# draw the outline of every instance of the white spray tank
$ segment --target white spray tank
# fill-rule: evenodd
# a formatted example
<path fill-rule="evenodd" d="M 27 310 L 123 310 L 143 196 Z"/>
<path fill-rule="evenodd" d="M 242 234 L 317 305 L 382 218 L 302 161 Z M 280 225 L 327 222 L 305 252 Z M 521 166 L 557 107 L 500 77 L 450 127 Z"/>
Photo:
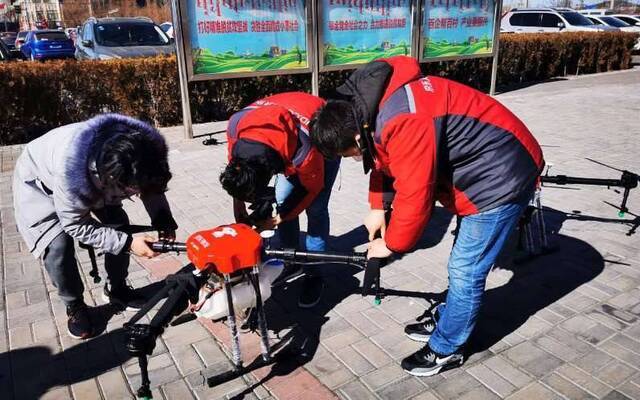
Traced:
<path fill-rule="evenodd" d="M 194 313 L 199 317 L 216 320 L 228 316 L 228 307 L 226 293 L 224 289 L 216 291 L 210 298 L 204 300 L 209 293 L 206 289 L 200 289 L 198 304 L 202 303 L 202 306 Z M 271 290 L 272 284 L 282 272 L 284 268 L 284 264 L 282 260 L 274 259 L 265 261 L 260 268 L 259 278 L 259 282 L 262 300 L 264 303 L 271 295 Z M 250 282 L 245 280 L 232 286 L 233 306 L 237 314 L 245 309 L 256 306 L 256 298 L 254 289 Z"/>

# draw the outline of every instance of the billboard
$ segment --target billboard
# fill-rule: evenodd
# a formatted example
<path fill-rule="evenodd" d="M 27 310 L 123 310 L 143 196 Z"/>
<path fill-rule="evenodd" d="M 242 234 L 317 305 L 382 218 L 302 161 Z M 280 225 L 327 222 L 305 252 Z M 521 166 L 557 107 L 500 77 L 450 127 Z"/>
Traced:
<path fill-rule="evenodd" d="M 412 7 L 411 0 L 320 0 L 319 4 L 320 58 L 322 68 L 333 67 L 328 69 L 337 69 L 341 66 L 364 63 L 380 58 L 398 55 L 411 55 L 412 31 Z"/>
<path fill-rule="evenodd" d="M 185 29 L 187 60 L 190 78 L 205 75 L 211 77 L 222 74 L 226 77 L 231 76 L 250 76 L 270 74 L 300 72 L 309 72 L 310 63 L 308 50 L 307 11 L 304 0 L 187 0 L 182 2 L 183 25 Z"/>
<path fill-rule="evenodd" d="M 496 0 L 425 0 L 422 22 L 421 40 L 422 46 L 422 60 L 430 60 L 442 58 L 479 57 L 493 55 L 493 48 Z"/>

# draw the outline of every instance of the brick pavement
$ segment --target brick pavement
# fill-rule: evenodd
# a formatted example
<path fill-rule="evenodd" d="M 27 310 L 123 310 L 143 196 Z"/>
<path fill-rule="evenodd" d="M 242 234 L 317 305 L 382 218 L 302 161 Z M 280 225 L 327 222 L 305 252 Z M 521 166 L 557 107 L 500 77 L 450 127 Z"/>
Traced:
<path fill-rule="evenodd" d="M 637 236 L 626 236 L 629 228 L 604 201 L 619 203 L 620 195 L 604 188 L 548 189 L 543 194 L 555 252 L 516 266 L 502 265 L 490 274 L 483 314 L 469 349 L 471 356 L 463 367 L 431 378 L 415 378 L 402 373 L 398 361 L 420 347 L 403 336 L 402 327 L 424 312 L 431 299 L 447 287 L 446 263 L 452 240 L 453 218 L 439 208 L 416 251 L 383 269 L 382 284 L 413 297 L 386 297 L 379 307 L 355 293 L 363 273 L 347 267 L 329 266 L 325 272 L 329 285 L 321 304 L 309 312 L 295 306 L 299 287 L 295 282 L 277 293 L 266 303 L 272 339 L 292 353 L 285 361 L 214 388 L 204 388 L 202 377 L 228 369 L 228 336 L 225 325 L 201 321 L 167 329 L 149 362 L 155 398 L 176 399 L 256 398 L 429 399 L 640 399 L 640 241 Z M 130 398 L 140 379 L 137 364 L 122 351 L 122 324 L 128 315 L 114 315 L 100 300 L 101 284 L 94 284 L 88 276 L 88 257 L 80 252 L 88 302 L 99 306 L 97 317 L 103 321 L 108 333 L 82 344 L 65 336 L 65 313 L 41 267 L 24 248 L 15 229 L 11 206 L 10 177 L 20 146 L 0 148 L 0 234 L 3 295 L 0 300 L 0 392 L 3 398 L 48 398 L 53 399 Z M 634 171 L 640 170 L 637 120 L 640 101 L 640 71 L 636 70 L 537 85 L 498 97 L 528 124 L 543 145 L 547 161 L 554 164 L 551 172 L 614 178 L 615 172 L 586 161 L 584 156 Z M 225 159 L 225 146 L 203 147 L 198 140 L 182 141 L 180 128 L 164 129 L 169 140 L 173 178 L 168 196 L 180 226 L 180 239 L 192 231 L 231 221 L 230 201 L 216 182 Z M 366 236 L 360 224 L 366 212 L 366 182 L 357 163 L 345 159 L 331 201 L 333 248 L 363 246 Z M 146 286 L 181 267 L 184 257 L 165 256 L 157 260 L 131 263 L 130 280 L 135 287 Z M 254 336 L 242 335 L 246 360 L 258 354 L 258 342 Z M 125 204 L 133 222 L 144 223 L 148 220 L 138 203 Z M 628 207 L 637 213 L 640 208 L 640 197 L 635 192 Z"/>

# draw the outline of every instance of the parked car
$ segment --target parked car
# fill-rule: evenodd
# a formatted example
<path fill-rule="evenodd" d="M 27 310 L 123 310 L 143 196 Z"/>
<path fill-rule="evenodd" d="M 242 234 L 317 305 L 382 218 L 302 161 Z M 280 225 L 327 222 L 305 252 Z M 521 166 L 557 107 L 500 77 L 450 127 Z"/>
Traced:
<path fill-rule="evenodd" d="M 617 28 L 601 25 L 596 25 L 583 15 L 572 9 L 566 8 L 515 8 L 508 12 L 502 17 L 501 24 L 501 32 L 527 33 L 546 32 L 607 31 L 617 31 Z"/>
<path fill-rule="evenodd" d="M 7 45 L 2 41 L 0 39 L 0 62 L 6 62 L 10 61 L 14 58 L 13 57 L 10 50 L 9 50 Z"/>
<path fill-rule="evenodd" d="M 601 16 L 614 14 L 614 11 L 613 11 L 609 9 L 586 9 L 582 10 L 577 11 L 584 15 L 601 15 Z"/>
<path fill-rule="evenodd" d="M 101 60 L 150 56 L 173 53 L 174 49 L 173 42 L 151 19 L 142 17 L 132 18 L 90 18 L 83 25 L 76 47 L 76 59 L 97 59 Z"/>
<path fill-rule="evenodd" d="M 587 15 L 587 19 L 588 18 L 597 25 L 603 25 L 612 26 L 626 32 L 640 33 L 640 26 L 633 26 L 615 17 L 608 15 Z M 633 50 L 640 50 L 640 36 L 636 41 L 636 43 L 633 48 Z"/>
<path fill-rule="evenodd" d="M 618 14 L 611 15 L 633 26 L 640 26 L 640 15 L 636 15 Z"/>
<path fill-rule="evenodd" d="M 19 58 L 20 56 L 19 50 L 16 50 L 15 44 L 16 40 L 17 34 L 16 32 L 0 32 L 0 40 L 4 43 L 11 53 L 13 59 L 14 58 Z"/>
<path fill-rule="evenodd" d="M 73 58 L 75 50 L 72 40 L 68 38 L 64 32 L 59 30 L 35 30 L 28 33 L 24 44 L 19 48 L 26 59 L 43 61 L 47 59 L 54 59 Z"/>
<path fill-rule="evenodd" d="M 161 24 L 160 23 L 160 28 L 166 33 L 169 38 L 174 39 L 174 30 L 173 26 L 171 22 L 165 22 Z"/>
<path fill-rule="evenodd" d="M 19 32 L 18 33 L 15 42 L 15 46 L 17 50 L 20 50 L 21 47 L 24 42 L 29 31 L 21 31 Z"/>

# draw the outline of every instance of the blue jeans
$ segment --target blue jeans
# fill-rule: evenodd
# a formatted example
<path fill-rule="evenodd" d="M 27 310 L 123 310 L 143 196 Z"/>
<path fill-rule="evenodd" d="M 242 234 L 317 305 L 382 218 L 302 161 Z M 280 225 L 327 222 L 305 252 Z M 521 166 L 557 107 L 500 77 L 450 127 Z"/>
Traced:
<path fill-rule="evenodd" d="M 440 318 L 429 341 L 429 347 L 440 355 L 448 355 L 454 353 L 464 345 L 474 329 L 478 316 L 484 292 L 487 276 L 509 236 L 517 224 L 522 213 L 529 202 L 530 196 L 523 196 L 522 200 L 500 206 L 485 212 L 460 218 L 458 222 L 457 234 L 448 264 L 449 286 L 445 304 L 439 305 Z"/>
<path fill-rule="evenodd" d="M 324 251 L 329 237 L 330 225 L 328 209 L 328 204 L 333 184 L 336 178 L 340 163 L 340 159 L 336 160 L 325 160 L 324 175 L 324 187 L 305 211 L 307 215 L 308 223 L 306 239 L 306 250 L 311 251 Z M 279 225 L 277 230 L 281 245 L 288 248 L 299 248 L 299 235 L 300 231 L 299 218 L 297 217 Z M 297 180 L 289 179 L 280 174 L 276 176 L 275 189 L 276 202 L 280 206 L 290 194 L 294 188 L 294 184 L 299 184 Z"/>

